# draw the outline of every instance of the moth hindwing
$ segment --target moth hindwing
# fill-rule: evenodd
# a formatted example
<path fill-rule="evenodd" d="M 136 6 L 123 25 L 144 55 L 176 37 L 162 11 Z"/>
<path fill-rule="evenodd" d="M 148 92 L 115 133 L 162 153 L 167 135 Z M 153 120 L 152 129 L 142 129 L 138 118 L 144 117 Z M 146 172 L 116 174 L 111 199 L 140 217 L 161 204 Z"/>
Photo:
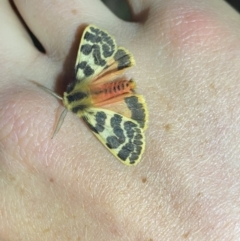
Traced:
<path fill-rule="evenodd" d="M 125 69 L 134 65 L 134 59 L 131 53 L 124 48 L 118 47 L 114 38 L 105 31 L 93 25 L 88 25 L 85 29 L 82 36 L 79 47 L 75 67 L 75 80 L 69 84 L 63 98 L 63 103 L 67 110 L 71 111 L 83 119 L 86 124 L 89 128 L 106 148 L 118 159 L 124 164 L 129 165 L 136 165 L 140 160 L 145 148 L 145 138 L 144 133 L 148 117 L 147 108 L 144 98 L 140 95 L 135 94 L 136 83 L 132 80 L 128 80 L 122 74 Z M 58 124 L 57 130 L 61 127 Z M 58 123 L 62 123 L 61 119 Z"/>

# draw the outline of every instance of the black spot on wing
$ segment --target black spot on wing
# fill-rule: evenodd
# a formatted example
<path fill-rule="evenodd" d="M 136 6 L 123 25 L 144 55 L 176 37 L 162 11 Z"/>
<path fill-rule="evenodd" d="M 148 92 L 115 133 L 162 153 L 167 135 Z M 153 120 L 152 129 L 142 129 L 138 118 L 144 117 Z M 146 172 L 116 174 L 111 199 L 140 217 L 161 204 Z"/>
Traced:
<path fill-rule="evenodd" d="M 105 125 L 105 120 L 107 119 L 107 115 L 104 113 L 106 112 L 100 111 L 98 112 L 97 112 L 95 117 L 97 122 L 103 125 Z"/>
<path fill-rule="evenodd" d="M 91 54 L 92 55 L 94 59 L 94 63 L 97 65 L 101 66 L 105 66 L 106 65 L 106 61 L 105 60 L 101 58 L 101 50 L 99 45 L 95 44 L 92 45 L 88 44 L 84 44 L 83 46 L 82 44 L 81 50 L 80 50 L 82 54 L 86 55 L 87 56 Z M 85 62 L 84 62 L 84 63 L 88 64 Z M 85 66 L 84 67 L 85 69 Z"/>
<path fill-rule="evenodd" d="M 121 149 L 118 153 L 118 157 L 123 161 L 127 161 L 126 160 L 134 149 L 134 145 L 131 143 L 126 143 Z"/>
<path fill-rule="evenodd" d="M 72 102 L 81 100 L 89 96 L 88 95 L 88 94 L 84 92 L 75 92 L 75 93 L 67 95 L 68 104 L 69 103 L 71 103 Z"/>
<path fill-rule="evenodd" d="M 132 143 L 126 143 L 124 146 L 124 148 L 130 151 L 131 153 L 134 149 L 134 144 Z"/>
<path fill-rule="evenodd" d="M 94 28 L 91 28 L 91 31 L 93 32 L 86 32 L 84 38 L 86 41 L 93 43 L 97 43 L 101 42 L 102 38 L 99 34 L 99 30 L 98 32 L 94 31 Z"/>
<path fill-rule="evenodd" d="M 105 127 L 105 122 L 107 118 L 106 114 L 102 111 L 99 111 L 95 114 L 92 112 L 88 110 L 87 111 L 85 106 L 85 110 L 88 114 L 87 115 L 83 115 L 83 117 L 82 117 L 84 121 L 90 129 L 91 130 L 97 134 L 98 134 L 104 131 Z M 94 118 L 95 116 L 95 125 L 91 124 L 88 119 L 88 115 L 91 115 L 91 118 Z"/>
<path fill-rule="evenodd" d="M 131 164 L 133 164 L 138 160 L 139 156 L 137 153 L 133 152 L 132 152 L 129 158 Z"/>
<path fill-rule="evenodd" d="M 126 161 L 129 155 L 130 155 L 130 151 L 124 148 L 122 148 L 119 152 L 117 156 L 123 161 Z"/>
<path fill-rule="evenodd" d="M 93 48 L 93 52 L 94 64 L 100 66 L 104 66 L 106 65 L 106 61 L 102 58 L 101 57 L 101 53 L 99 45 L 94 45 Z"/>
<path fill-rule="evenodd" d="M 101 46 L 102 48 L 102 53 L 105 59 L 106 58 L 111 57 L 115 51 L 115 45 L 112 37 L 105 32 L 99 29 L 92 26 L 91 28 L 90 26 L 90 31 L 87 31 L 84 36 L 84 38 L 90 45 L 95 46 L 94 49 L 97 46 Z"/>
<path fill-rule="evenodd" d="M 113 128 L 117 126 L 120 126 L 122 121 L 122 116 L 117 114 L 113 114 L 115 115 L 111 118 L 110 123 Z"/>
<path fill-rule="evenodd" d="M 85 116 L 82 117 L 84 121 L 91 131 L 96 132 L 94 133 L 98 134 L 98 132 L 96 128 L 90 123 L 89 122 L 87 117 Z"/>
<path fill-rule="evenodd" d="M 117 155 L 123 161 L 124 161 L 128 160 L 130 164 L 134 164 L 139 158 L 141 154 L 143 149 L 142 146 L 144 145 L 143 140 L 142 142 L 143 136 L 139 133 L 141 133 L 141 129 L 140 128 L 136 123 L 130 121 L 126 121 L 124 124 L 124 129 L 125 133 L 127 136 L 126 141 L 127 139 L 127 143 L 124 144 L 119 151 Z"/>
<path fill-rule="evenodd" d="M 95 127 L 98 132 L 100 132 L 104 131 L 105 122 L 107 118 L 106 114 L 102 111 L 100 111 L 96 113 L 95 118 L 96 122 L 96 126 Z"/>
<path fill-rule="evenodd" d="M 107 140 L 106 144 L 108 148 L 113 149 L 115 149 L 119 147 L 120 145 L 118 138 L 115 136 L 110 136 L 105 140 Z"/>
<path fill-rule="evenodd" d="M 78 69 L 82 69 L 82 71 L 85 67 L 86 69 L 87 63 L 86 61 L 80 61 L 82 62 L 78 63 L 77 67 Z"/>
<path fill-rule="evenodd" d="M 123 49 L 118 49 L 114 56 L 115 61 L 118 63 L 118 70 L 120 70 L 131 66 L 132 64 L 131 59 L 128 53 Z"/>
<path fill-rule="evenodd" d="M 134 123 L 130 121 L 126 121 L 124 124 L 124 128 L 126 132 L 127 136 L 129 139 L 133 139 L 135 133 L 135 129 L 134 128 L 138 126 Z"/>
<path fill-rule="evenodd" d="M 72 81 L 74 82 L 69 83 L 67 87 L 66 92 L 68 93 L 73 92 L 71 91 L 75 88 L 76 82 L 77 81 Z"/>
<path fill-rule="evenodd" d="M 83 44 L 80 49 L 80 52 L 85 55 L 89 55 L 92 51 L 93 46 L 89 44 Z"/>
<path fill-rule="evenodd" d="M 113 135 L 108 137 L 107 140 L 106 145 L 111 149 L 115 149 L 119 147 L 119 146 L 125 142 L 125 139 L 124 132 L 121 126 L 122 121 L 122 117 L 120 115 L 116 114 L 114 114 L 114 115 L 110 120 L 110 124 L 114 134 L 115 134 L 115 136 Z"/>
<path fill-rule="evenodd" d="M 91 34 L 89 35 L 87 40 L 92 42 L 93 43 L 99 43 L 102 45 L 103 55 L 103 56 L 107 58 L 108 57 L 112 56 L 115 50 L 115 45 L 112 37 L 105 32 L 97 28 L 91 27 L 90 29 L 93 34 Z"/>
<path fill-rule="evenodd" d="M 135 139 L 140 139 L 140 140 L 144 137 L 140 134 L 137 134 L 135 137 Z"/>
<path fill-rule="evenodd" d="M 91 76 L 94 72 L 94 71 L 89 65 L 87 66 L 86 67 L 83 72 L 85 73 L 83 74 L 87 77 Z"/>
<path fill-rule="evenodd" d="M 104 66 L 106 65 L 106 61 L 101 57 L 101 50 L 99 45 L 95 44 L 92 45 L 88 44 L 83 44 L 80 50 L 83 55 L 88 56 L 92 56 L 93 60 L 94 60 L 94 64 L 100 66 Z M 89 66 L 86 61 L 83 61 L 77 65 L 78 68 L 83 69 L 87 68 Z"/>
<path fill-rule="evenodd" d="M 76 114 L 80 112 L 82 112 L 88 107 L 85 105 L 79 105 L 75 106 L 72 108 L 71 109 L 72 112 Z"/>
<path fill-rule="evenodd" d="M 131 118 L 135 120 L 139 123 L 142 128 L 145 126 L 146 119 L 146 115 L 145 110 L 143 104 L 138 102 L 138 98 L 135 96 L 125 97 L 125 102 L 130 110 L 131 110 L 132 115 Z"/>
<path fill-rule="evenodd" d="M 143 142 L 139 140 L 135 140 L 132 142 L 136 145 L 140 145 L 139 146 L 143 145 Z"/>
<path fill-rule="evenodd" d="M 142 151 L 142 146 L 136 146 L 135 150 L 138 155 L 140 155 L 140 154 Z"/>
<path fill-rule="evenodd" d="M 115 134 L 118 138 L 119 143 L 121 144 L 125 142 L 125 139 L 124 132 L 121 126 L 122 121 L 122 117 L 120 115 L 116 114 L 111 118 L 110 122 L 111 126 L 113 129 L 114 134 Z"/>
<path fill-rule="evenodd" d="M 107 44 L 104 44 L 102 45 L 103 55 L 105 58 L 111 57 L 113 55 L 115 48 L 115 46 L 113 45 L 109 45 L 110 40 Z"/>
<path fill-rule="evenodd" d="M 83 61 L 79 63 L 76 65 L 75 72 L 77 76 L 77 71 L 78 73 L 79 69 L 83 70 L 84 76 L 87 77 L 91 76 L 94 72 L 94 70 L 90 67 L 92 66 L 90 66 L 85 62 L 87 61 Z"/>

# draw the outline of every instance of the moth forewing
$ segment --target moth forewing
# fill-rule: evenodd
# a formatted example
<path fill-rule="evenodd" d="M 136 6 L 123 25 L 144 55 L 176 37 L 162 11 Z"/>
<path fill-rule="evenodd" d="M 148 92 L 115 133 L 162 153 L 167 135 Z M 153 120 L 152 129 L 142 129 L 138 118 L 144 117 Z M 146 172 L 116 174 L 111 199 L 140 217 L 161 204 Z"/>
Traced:
<path fill-rule="evenodd" d="M 108 62 L 112 59 L 117 50 L 117 45 L 115 39 L 105 31 L 100 29 L 94 25 L 90 25 L 85 28 L 82 36 L 79 47 L 75 67 L 76 79 L 80 82 L 92 81 L 94 77 L 96 77 L 106 67 Z"/>

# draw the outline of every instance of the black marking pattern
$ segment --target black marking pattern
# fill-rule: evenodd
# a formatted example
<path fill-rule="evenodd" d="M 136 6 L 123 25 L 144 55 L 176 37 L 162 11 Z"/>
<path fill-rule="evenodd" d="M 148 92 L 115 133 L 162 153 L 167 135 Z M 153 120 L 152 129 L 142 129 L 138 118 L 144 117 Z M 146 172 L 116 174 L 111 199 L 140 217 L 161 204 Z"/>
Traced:
<path fill-rule="evenodd" d="M 107 118 L 106 114 L 102 111 L 98 111 L 100 112 L 97 112 L 96 116 L 95 114 L 96 125 L 95 127 L 98 132 L 100 132 L 104 131 L 105 127 L 103 126 L 105 126 L 105 122 Z"/>
<path fill-rule="evenodd" d="M 138 102 L 138 97 L 135 96 L 125 97 L 125 102 L 130 110 L 131 110 L 132 115 L 131 118 L 135 120 L 139 123 L 143 129 L 146 123 L 146 114 L 145 109 L 143 105 L 143 104 Z"/>
<path fill-rule="evenodd" d="M 88 65 L 86 61 L 81 61 L 83 62 L 78 63 L 76 67 L 76 71 L 79 71 L 77 70 L 82 69 L 85 76 L 86 77 L 87 77 L 91 76 L 94 72 L 95 71 L 91 68 L 92 67 Z"/>
<path fill-rule="evenodd" d="M 125 133 L 127 136 L 127 138 L 128 142 L 123 145 L 123 146 L 118 153 L 118 156 L 123 162 L 127 160 L 127 158 L 130 162 L 130 164 L 134 164 L 139 158 L 140 155 L 142 151 L 143 142 L 139 140 L 142 135 L 138 133 L 141 132 L 141 131 L 138 125 L 133 122 L 129 121 L 127 121 L 124 123 L 124 127 Z"/>
<path fill-rule="evenodd" d="M 107 34 L 107 33 L 103 31 L 98 28 L 96 28 L 92 26 L 90 29 L 91 31 L 91 33 L 89 32 L 86 33 L 84 37 L 86 40 L 94 44 L 98 44 L 100 43 L 102 47 L 103 52 L 103 56 L 106 58 L 112 56 L 115 50 L 115 45 L 113 41 L 113 38 Z"/>
<path fill-rule="evenodd" d="M 87 93 L 83 92 L 75 92 L 75 93 L 67 95 L 67 99 L 69 103 L 76 101 L 78 101 L 83 99 L 87 97 L 88 97 Z"/>
<path fill-rule="evenodd" d="M 83 105 L 85 104 L 81 104 L 76 106 L 75 106 L 71 108 L 71 111 L 76 114 L 81 113 L 89 106 Z"/>
<path fill-rule="evenodd" d="M 93 59 L 95 67 L 98 66 L 103 67 L 107 66 L 106 58 L 112 57 L 116 50 L 116 45 L 114 42 L 113 38 L 105 32 L 93 26 L 91 26 L 91 27 L 87 29 L 82 38 L 82 42 L 84 39 L 84 44 L 81 44 L 81 46 L 79 49 L 80 53 L 85 56 L 89 59 Z M 79 70 L 82 70 L 84 77 L 85 78 L 89 77 L 94 74 L 94 70 L 90 65 L 92 64 L 91 60 L 88 64 L 88 62 L 79 60 L 80 62 L 77 63 L 75 67 L 75 72 L 77 77 L 77 75 Z"/>
<path fill-rule="evenodd" d="M 118 49 L 114 56 L 115 61 L 118 63 L 118 70 L 120 70 L 131 66 L 132 64 L 131 59 L 129 53 L 128 53 L 123 49 Z"/>
<path fill-rule="evenodd" d="M 121 161 L 129 165 L 132 165 L 136 163 L 141 155 L 144 148 L 144 139 L 141 128 L 137 122 L 133 121 L 113 112 L 106 112 L 103 110 L 96 111 L 92 111 L 89 108 L 86 115 L 83 115 L 83 119 L 88 126 L 100 139 L 105 141 L 105 145 L 113 152 L 114 152 Z"/>
<path fill-rule="evenodd" d="M 81 46 L 81 50 L 79 50 L 83 53 L 81 54 L 88 55 L 92 54 L 94 60 L 94 64 L 100 66 L 104 66 L 106 65 L 106 61 L 105 60 L 101 58 L 101 50 L 99 46 L 100 45 L 94 44 L 95 45 L 86 44 Z M 88 63 L 84 62 L 81 62 L 81 64 L 84 63 L 84 68 L 86 68 L 86 64 Z M 87 67 L 89 67 L 88 65 Z M 83 65 L 82 66 L 83 68 Z"/>
<path fill-rule="evenodd" d="M 143 136 L 140 134 L 141 132 L 139 125 L 129 120 L 129 121 L 124 120 L 124 122 L 122 116 L 118 114 L 114 114 L 112 118 L 111 116 L 110 123 L 111 127 L 113 130 L 113 134 L 115 135 L 111 135 L 106 138 L 106 146 L 110 149 L 116 149 L 120 147 L 120 149 L 117 154 L 118 158 L 125 162 L 128 160 L 130 164 L 134 164 L 139 158 L 140 155 L 142 151 L 142 147 L 144 144 L 142 140 L 143 140 Z"/>
<path fill-rule="evenodd" d="M 121 127 L 122 117 L 120 115 L 116 114 L 111 118 L 110 123 L 111 127 L 113 130 L 114 136 L 111 136 L 107 137 L 107 141 L 106 144 L 110 149 L 114 149 L 119 147 L 119 146 L 125 142 L 125 138 L 124 133 Z"/>
<path fill-rule="evenodd" d="M 98 134 L 98 132 L 96 128 L 92 125 L 90 124 L 88 118 L 85 116 L 82 117 L 84 121 L 91 131 L 92 131 L 97 134 Z"/>
<path fill-rule="evenodd" d="M 119 147 L 120 145 L 118 138 L 115 136 L 109 136 L 108 138 L 107 136 L 106 142 L 107 140 L 106 146 L 110 149 L 115 149 Z"/>

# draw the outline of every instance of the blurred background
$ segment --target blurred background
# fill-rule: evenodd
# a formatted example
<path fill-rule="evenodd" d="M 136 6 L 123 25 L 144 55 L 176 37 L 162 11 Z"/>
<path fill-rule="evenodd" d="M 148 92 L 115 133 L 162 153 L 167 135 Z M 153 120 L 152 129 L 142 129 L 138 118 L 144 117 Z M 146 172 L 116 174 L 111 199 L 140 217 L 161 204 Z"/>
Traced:
<path fill-rule="evenodd" d="M 101 0 L 111 11 L 121 19 L 125 20 L 126 21 L 131 21 L 131 9 L 129 8 L 128 1 L 126 0 Z M 24 20 L 23 20 L 18 12 L 18 11 L 14 4 L 13 0 L 9 0 L 12 6 L 19 18 L 25 26 L 31 37 L 34 43 L 38 50 L 44 53 L 45 53 L 45 51 L 43 47 L 36 37 L 33 34 L 28 27 L 24 22 Z M 240 13 L 240 0 L 225 0 L 226 2 L 234 8 Z"/>
<path fill-rule="evenodd" d="M 131 12 L 127 2 L 127 0 L 102 0 L 112 11 L 114 13 L 120 18 L 126 21 L 130 21 L 131 19 Z M 228 3 L 239 12 L 240 12 L 240 0 L 224 0 Z"/>

